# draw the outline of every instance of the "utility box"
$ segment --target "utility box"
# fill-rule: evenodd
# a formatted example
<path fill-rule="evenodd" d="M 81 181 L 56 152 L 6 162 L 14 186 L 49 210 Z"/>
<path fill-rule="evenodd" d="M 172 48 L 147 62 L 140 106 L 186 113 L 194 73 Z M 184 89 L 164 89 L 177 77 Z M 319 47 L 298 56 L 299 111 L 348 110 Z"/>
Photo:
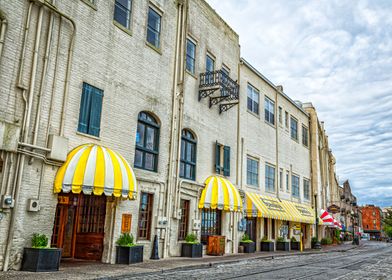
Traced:
<path fill-rule="evenodd" d="M 27 207 L 27 211 L 32 212 L 38 212 L 40 209 L 40 204 L 38 199 L 28 199 Z"/>
<path fill-rule="evenodd" d="M 201 221 L 199 220 L 193 219 L 192 222 L 192 229 L 195 231 L 197 231 L 201 229 Z"/>
<path fill-rule="evenodd" d="M 156 227 L 159 228 L 166 228 L 168 223 L 168 221 L 167 217 L 159 216 L 157 218 L 157 223 Z"/>
<path fill-rule="evenodd" d="M 18 140 L 20 136 L 20 127 L 14 124 L 6 122 L 0 120 L 0 150 L 10 151 L 12 152 L 16 152 L 18 147 Z"/>
<path fill-rule="evenodd" d="M 68 149 L 68 142 L 69 142 L 68 138 L 67 138 L 60 136 L 51 134 L 49 137 L 48 147 L 51 151 L 48 153 L 47 158 L 52 160 L 59 161 L 65 161 L 67 157 Z"/>

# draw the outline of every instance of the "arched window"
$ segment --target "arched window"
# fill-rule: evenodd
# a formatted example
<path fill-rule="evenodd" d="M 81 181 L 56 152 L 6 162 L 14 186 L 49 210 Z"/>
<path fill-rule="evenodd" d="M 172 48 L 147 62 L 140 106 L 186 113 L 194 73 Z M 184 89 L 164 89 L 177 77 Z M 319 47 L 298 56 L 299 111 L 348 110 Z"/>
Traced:
<path fill-rule="evenodd" d="M 134 166 L 138 168 L 144 169 L 157 172 L 158 155 L 159 137 L 159 125 L 157 121 L 153 116 L 146 112 L 140 112 L 138 117 L 138 121 L 136 139 L 136 146 Z"/>
<path fill-rule="evenodd" d="M 182 133 L 181 144 L 181 148 L 180 171 L 180 177 L 192 180 L 195 180 L 196 166 L 196 139 L 192 132 L 186 129 L 183 129 Z"/>

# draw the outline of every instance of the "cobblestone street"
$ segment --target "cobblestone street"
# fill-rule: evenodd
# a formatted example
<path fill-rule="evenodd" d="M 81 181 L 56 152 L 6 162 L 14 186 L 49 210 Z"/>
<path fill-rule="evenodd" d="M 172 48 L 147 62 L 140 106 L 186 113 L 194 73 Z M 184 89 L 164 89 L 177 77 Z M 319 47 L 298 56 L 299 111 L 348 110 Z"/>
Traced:
<path fill-rule="evenodd" d="M 247 261 L 245 260 L 235 263 L 219 265 L 215 267 L 190 270 L 180 270 L 164 273 L 155 273 L 138 277 L 125 277 L 120 279 L 217 279 L 221 280 L 226 279 L 392 279 L 392 244 L 368 242 L 361 248 L 344 252 L 332 252 L 325 254 L 294 256 L 280 257 L 268 260 L 264 259 L 259 259 Z"/>

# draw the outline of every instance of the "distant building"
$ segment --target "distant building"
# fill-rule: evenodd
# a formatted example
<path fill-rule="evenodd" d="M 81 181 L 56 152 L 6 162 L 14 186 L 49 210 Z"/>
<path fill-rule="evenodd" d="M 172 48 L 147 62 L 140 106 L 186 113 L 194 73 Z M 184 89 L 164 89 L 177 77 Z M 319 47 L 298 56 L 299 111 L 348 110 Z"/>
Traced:
<path fill-rule="evenodd" d="M 377 206 L 373 205 L 366 205 L 362 207 L 361 208 L 363 229 L 365 233 L 369 233 L 371 237 L 371 238 L 375 238 L 377 239 L 381 237 L 381 229 L 382 217 L 382 213 L 381 209 Z"/>

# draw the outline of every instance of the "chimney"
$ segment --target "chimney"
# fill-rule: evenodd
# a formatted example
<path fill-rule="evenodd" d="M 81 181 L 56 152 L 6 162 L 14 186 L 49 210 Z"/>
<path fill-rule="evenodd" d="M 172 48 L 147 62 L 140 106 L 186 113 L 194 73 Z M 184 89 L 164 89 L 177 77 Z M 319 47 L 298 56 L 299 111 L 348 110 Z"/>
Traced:
<path fill-rule="evenodd" d="M 276 88 L 281 92 L 283 92 L 283 86 L 281 85 L 277 85 Z"/>

